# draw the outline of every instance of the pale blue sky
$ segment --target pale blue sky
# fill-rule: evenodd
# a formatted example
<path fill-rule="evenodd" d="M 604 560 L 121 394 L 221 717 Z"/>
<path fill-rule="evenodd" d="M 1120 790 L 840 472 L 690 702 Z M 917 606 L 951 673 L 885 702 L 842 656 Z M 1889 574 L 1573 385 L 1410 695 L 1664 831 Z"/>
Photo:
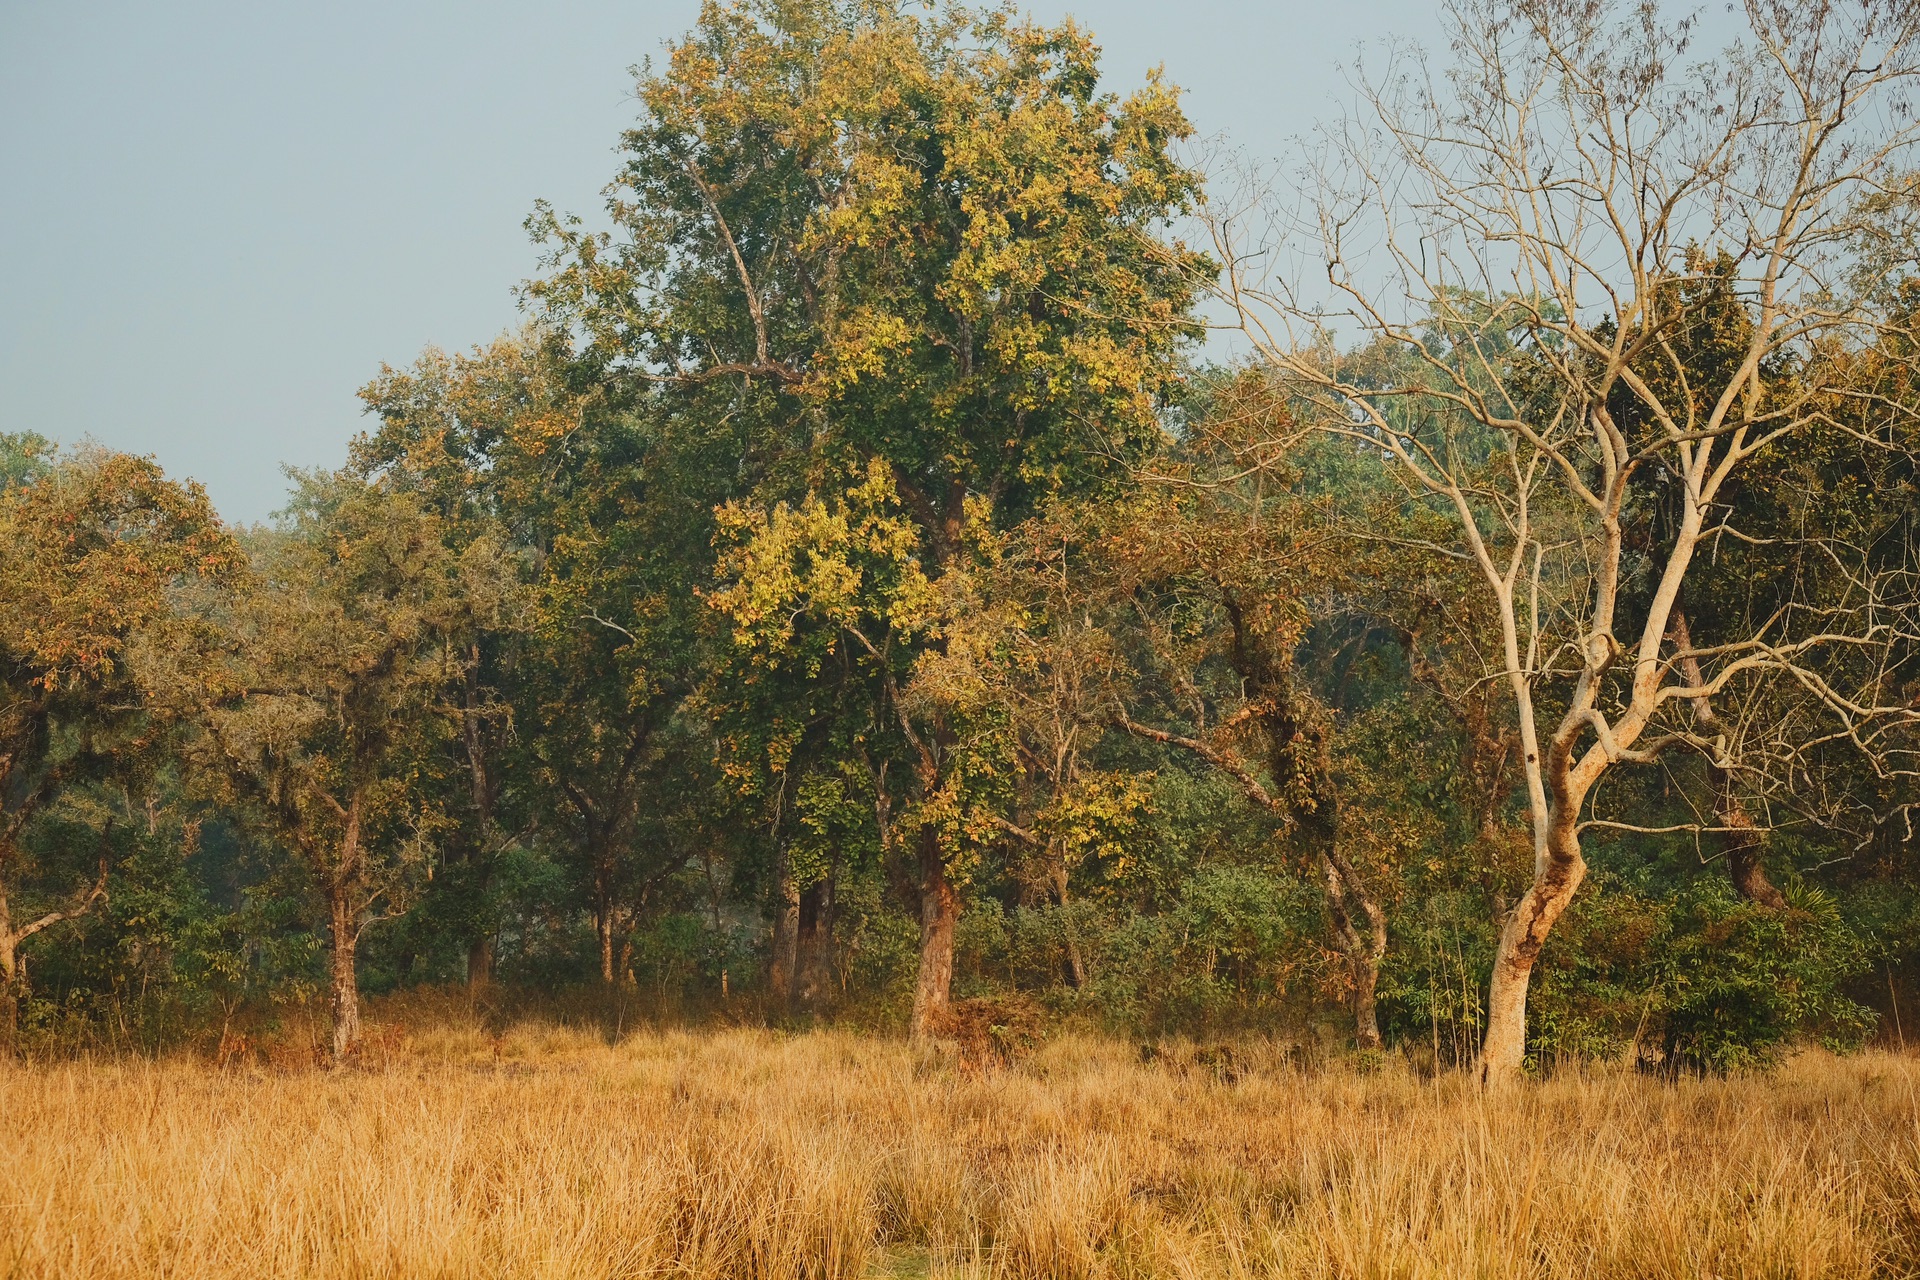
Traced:
<path fill-rule="evenodd" d="M 427 344 L 465 348 L 518 323 L 512 289 L 536 264 L 520 224 L 537 197 L 591 216 L 616 165 L 612 149 L 633 111 L 627 68 L 691 25 L 698 0 L 465 0 L 344 0 L 299 4 L 275 0 L 0 0 L 0 430 L 30 429 L 68 443 L 84 438 L 157 457 L 171 473 L 200 478 L 230 520 L 262 520 L 285 496 L 280 464 L 337 466 L 361 421 L 353 392 L 385 362 L 407 363 Z M 1437 39 L 1435 5 L 1414 0 L 1352 0 L 1340 5 L 1219 0 L 1046 0 L 1031 7 L 1042 18 L 1074 13 L 1101 37 L 1109 83 L 1123 89 L 1163 62 L 1202 131 L 1224 133 L 1256 155 L 1274 155 L 1346 97 L 1344 74 L 1364 38 Z"/>

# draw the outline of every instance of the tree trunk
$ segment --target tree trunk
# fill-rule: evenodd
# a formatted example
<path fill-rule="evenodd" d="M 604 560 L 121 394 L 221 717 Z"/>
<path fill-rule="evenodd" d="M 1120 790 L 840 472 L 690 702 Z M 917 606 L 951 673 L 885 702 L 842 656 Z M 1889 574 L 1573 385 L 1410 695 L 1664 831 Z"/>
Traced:
<path fill-rule="evenodd" d="M 612 986 L 615 981 L 615 973 L 613 951 L 613 923 L 611 906 L 602 902 L 596 907 L 595 924 L 600 956 L 600 968 L 603 985 Z"/>
<path fill-rule="evenodd" d="M 1475 1073 L 1482 1086 L 1498 1086 L 1518 1079 L 1524 1066 L 1527 997 L 1531 974 L 1549 932 L 1563 913 L 1583 879 L 1586 867 L 1569 818 L 1550 834 L 1548 847 L 1537 858 L 1535 880 L 1505 920 L 1497 950 L 1490 983 L 1486 1034 Z"/>
<path fill-rule="evenodd" d="M 798 958 L 798 940 L 800 913 L 800 894 L 793 877 L 787 847 L 782 840 L 777 855 L 775 890 L 776 894 L 769 979 L 771 992 L 776 1002 L 782 1006 L 790 1005 L 793 999 Z"/>
<path fill-rule="evenodd" d="M 484 908 L 491 871 L 495 785 L 487 767 L 487 741 L 480 700 L 479 681 L 482 659 L 479 643 L 470 644 L 466 666 L 466 685 L 462 721 L 471 780 L 472 830 L 466 834 L 469 892 L 477 894 Z M 467 976 L 468 987 L 485 987 L 493 981 L 493 936 L 483 929 L 480 935 L 469 940 Z"/>
<path fill-rule="evenodd" d="M 1353 984 L 1352 1009 L 1355 1022 L 1356 1046 L 1363 1050 L 1379 1050 L 1383 1043 L 1377 1020 L 1376 994 L 1378 977 L 1378 964 L 1365 954 L 1349 955 L 1349 967 Z"/>
<path fill-rule="evenodd" d="M 1069 879 L 1064 856 L 1056 845 L 1050 844 L 1048 850 L 1050 862 L 1049 870 L 1053 883 L 1054 894 L 1060 913 L 1064 939 L 1064 975 L 1069 985 L 1078 990 L 1086 985 L 1087 973 L 1081 949 L 1070 919 L 1066 914 L 1069 898 Z"/>
<path fill-rule="evenodd" d="M 959 912 L 958 899 L 946 873 L 937 832 L 930 826 L 922 830 L 920 837 L 921 946 L 911 1026 L 912 1038 L 925 1041 L 939 1034 L 944 1028 L 949 1013 L 954 954 L 954 934 Z"/>
<path fill-rule="evenodd" d="M 343 1063 L 356 1048 L 360 1033 L 356 961 L 358 923 L 354 906 L 353 884 L 346 877 L 336 877 L 330 891 L 332 1039 L 332 1059 L 337 1066 Z"/>
<path fill-rule="evenodd" d="M 1330 832 L 1320 854 L 1326 886 L 1326 900 L 1334 931 L 1347 958 L 1351 984 L 1349 1002 L 1354 1021 L 1356 1047 L 1362 1050 L 1379 1050 L 1383 1043 L 1378 1026 L 1376 996 L 1379 968 L 1386 944 L 1383 913 L 1365 892 L 1349 863 L 1332 849 Z M 1363 939 L 1355 926 L 1348 899 L 1358 900 L 1368 920 L 1368 936 Z"/>
<path fill-rule="evenodd" d="M 359 925 L 356 899 L 361 877 L 360 817 L 362 797 L 356 792 L 348 806 L 338 861 L 328 877 L 331 954 L 332 1056 L 335 1066 L 341 1065 L 356 1048 L 360 1032 L 356 962 Z"/>
<path fill-rule="evenodd" d="M 1730 784 L 1723 782 L 1720 786 L 1722 800 L 1717 816 L 1723 829 L 1722 838 L 1731 882 L 1741 896 L 1757 905 L 1774 910 L 1786 910 L 1789 904 L 1783 893 L 1768 877 L 1763 858 L 1763 835 L 1746 810 L 1732 794 Z"/>
<path fill-rule="evenodd" d="M 0 1047 L 10 1049 L 18 1025 L 21 978 L 18 962 L 17 940 L 13 931 L 9 902 L 4 886 L 0 886 Z"/>
<path fill-rule="evenodd" d="M 797 999 L 802 1006 L 810 1009 L 819 1007 L 829 990 L 833 956 L 835 916 L 835 878 L 830 872 L 827 877 L 807 887 L 800 898 L 798 924 L 798 960 Z"/>
<path fill-rule="evenodd" d="M 467 958 L 467 984 L 471 989 L 491 985 L 493 977 L 494 941 L 490 935 L 483 935 L 470 943 Z"/>

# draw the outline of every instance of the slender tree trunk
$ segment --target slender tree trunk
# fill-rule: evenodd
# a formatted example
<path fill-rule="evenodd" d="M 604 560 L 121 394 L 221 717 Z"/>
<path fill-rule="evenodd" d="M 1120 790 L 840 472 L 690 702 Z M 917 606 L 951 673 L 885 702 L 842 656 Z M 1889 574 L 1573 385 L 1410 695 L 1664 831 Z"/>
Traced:
<path fill-rule="evenodd" d="M 1376 996 L 1379 966 L 1363 953 L 1349 956 L 1349 966 L 1353 984 L 1352 1007 L 1355 1023 L 1356 1046 L 1363 1050 L 1379 1050 L 1384 1042 L 1378 1026 Z"/>
<path fill-rule="evenodd" d="M 599 945 L 601 978 L 604 985 L 612 986 L 616 978 L 613 957 L 613 938 L 615 930 L 614 860 L 608 848 L 609 839 L 602 829 L 589 831 L 594 879 L 594 909 L 597 940 Z"/>
<path fill-rule="evenodd" d="M 937 1036 L 944 1028 L 949 1013 L 954 954 L 954 938 L 959 909 L 958 898 L 947 875 L 937 833 L 931 826 L 923 829 L 920 836 L 921 946 L 910 1034 L 918 1041 Z"/>
<path fill-rule="evenodd" d="M 9 902 L 4 886 L 0 884 L 0 1042 L 10 1049 L 18 1024 L 22 979 L 18 961 L 18 943 L 13 929 Z"/>
<path fill-rule="evenodd" d="M 1064 936 L 1064 953 L 1065 975 L 1070 985 L 1077 990 L 1083 988 L 1087 981 L 1087 971 L 1077 936 L 1070 919 L 1066 914 L 1069 898 L 1068 876 L 1064 858 L 1056 849 L 1051 849 L 1053 886 L 1058 906 L 1062 913 L 1062 924 Z"/>
<path fill-rule="evenodd" d="M 467 859 L 471 889 L 485 905 L 492 866 L 493 816 L 495 787 L 487 767 L 487 740 L 480 701 L 479 680 L 482 658 L 478 642 L 470 644 L 466 667 L 466 685 L 462 721 L 471 782 L 472 829 L 468 834 Z M 493 981 L 493 935 L 483 925 L 481 935 L 469 940 L 467 976 L 468 987 L 485 987 Z"/>
<path fill-rule="evenodd" d="M 769 980 L 771 992 L 776 1002 L 783 1006 L 790 1005 L 794 996 L 798 954 L 800 910 L 800 893 L 794 880 L 786 841 L 779 841 L 775 874 L 775 903 Z"/>
<path fill-rule="evenodd" d="M 1334 931 L 1347 959 L 1351 984 L 1349 1002 L 1354 1021 L 1356 1046 L 1362 1050 L 1377 1050 L 1384 1044 L 1378 1026 L 1376 997 L 1379 968 L 1386 944 L 1383 913 L 1365 892 L 1351 866 L 1328 846 L 1322 846 L 1321 859 L 1326 886 L 1326 899 Z M 1355 925 L 1349 901 L 1358 901 L 1367 918 L 1368 932 L 1364 939 Z"/>
<path fill-rule="evenodd" d="M 329 889 L 330 956 L 332 1011 L 332 1058 L 337 1067 L 357 1048 L 360 1030 L 356 959 L 359 924 L 356 900 L 361 878 L 360 818 L 362 798 L 356 792 L 348 806 L 338 861 L 327 881 Z"/>
<path fill-rule="evenodd" d="M 1587 871 L 1570 818 L 1564 817 L 1551 828 L 1547 847 L 1538 855 L 1534 882 L 1508 915 L 1502 929 L 1491 976 L 1486 1034 L 1475 1070 L 1482 1086 L 1500 1085 L 1518 1078 L 1524 1065 L 1527 999 L 1531 974 L 1550 930 L 1566 909 Z"/>
<path fill-rule="evenodd" d="M 357 1046 L 360 1030 L 356 961 L 358 924 L 352 880 L 345 876 L 334 878 L 330 894 L 332 1040 L 332 1057 L 336 1065 L 343 1063 Z"/>
<path fill-rule="evenodd" d="M 613 986 L 615 979 L 615 973 L 613 953 L 613 930 L 612 911 L 609 904 L 603 902 L 596 907 L 595 923 L 599 949 L 601 978 L 604 985 Z"/>

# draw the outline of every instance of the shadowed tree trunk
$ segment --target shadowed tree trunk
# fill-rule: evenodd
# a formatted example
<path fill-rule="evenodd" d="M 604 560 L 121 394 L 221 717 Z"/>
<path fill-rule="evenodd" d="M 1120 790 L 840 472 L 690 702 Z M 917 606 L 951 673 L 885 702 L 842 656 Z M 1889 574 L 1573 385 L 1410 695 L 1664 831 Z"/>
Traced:
<path fill-rule="evenodd" d="M 494 939 L 489 933 L 470 941 L 467 956 L 467 982 L 470 987 L 490 986 L 493 980 Z"/>
<path fill-rule="evenodd" d="M 955 932 L 959 909 L 958 897 L 947 875 L 937 832 L 930 824 L 920 832 L 919 870 L 920 874 L 921 940 L 911 1029 L 914 1039 L 928 1039 L 940 1033 L 949 1015 Z"/>
<path fill-rule="evenodd" d="M 796 995 L 801 1007 L 816 1008 L 826 999 L 831 987 L 836 906 L 835 891 L 836 876 L 831 868 L 825 877 L 811 885 L 801 894 L 798 913 L 798 957 Z"/>
<path fill-rule="evenodd" d="M 1356 1046 L 1363 1050 L 1380 1049 L 1383 1041 L 1378 1027 L 1376 994 L 1380 963 L 1385 953 L 1386 935 L 1383 915 L 1369 895 L 1352 893 L 1348 886 L 1359 879 L 1337 853 L 1323 851 L 1321 861 L 1326 883 L 1326 898 L 1335 933 L 1347 958 L 1351 986 L 1349 1002 L 1354 1021 Z M 1348 899 L 1357 900 L 1368 919 L 1365 938 L 1355 926 Z"/>
<path fill-rule="evenodd" d="M 775 896 L 769 981 L 772 995 L 777 1004 L 784 1007 L 791 1003 L 794 995 L 799 943 L 800 895 L 792 871 L 789 849 L 783 839 L 778 845 L 775 875 Z"/>

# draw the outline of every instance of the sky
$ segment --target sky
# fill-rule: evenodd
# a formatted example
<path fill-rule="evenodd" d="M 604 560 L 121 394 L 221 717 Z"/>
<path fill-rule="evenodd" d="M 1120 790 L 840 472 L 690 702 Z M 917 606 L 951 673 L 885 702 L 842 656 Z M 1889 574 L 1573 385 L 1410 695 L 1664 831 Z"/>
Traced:
<path fill-rule="evenodd" d="M 33 431 L 67 444 L 84 440 L 155 457 L 170 474 L 201 480 L 227 520 L 259 522 L 285 502 L 283 466 L 338 467 L 363 420 L 354 393 L 386 363 L 406 365 L 427 345 L 464 350 L 520 323 L 514 288 L 538 266 L 522 224 L 537 198 L 595 219 L 620 130 L 635 117 L 630 68 L 692 25 L 698 0 L 330 0 L 323 4 L 268 0 L 0 0 L 0 431 Z M 1281 0 L 1039 0 L 1029 11 L 1050 21 L 1071 13 L 1100 37 L 1108 86 L 1124 92 L 1158 64 L 1184 89 L 1195 125 L 1258 158 L 1275 157 L 1348 99 L 1353 59 L 1389 35 L 1427 46 L 1440 39 L 1433 4 L 1419 0 L 1351 0 L 1339 5 Z"/>

